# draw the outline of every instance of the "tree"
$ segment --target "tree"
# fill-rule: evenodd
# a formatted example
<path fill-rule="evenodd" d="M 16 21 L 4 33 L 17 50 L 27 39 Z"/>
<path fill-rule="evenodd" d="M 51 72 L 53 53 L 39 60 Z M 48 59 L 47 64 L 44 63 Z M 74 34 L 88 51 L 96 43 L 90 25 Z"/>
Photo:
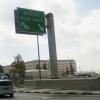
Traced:
<path fill-rule="evenodd" d="M 3 67 L 4 66 L 0 65 L 0 73 L 3 73 L 4 72 Z"/>
<path fill-rule="evenodd" d="M 36 68 L 37 69 L 39 69 L 39 65 L 37 63 Z"/>
<path fill-rule="evenodd" d="M 74 74 L 74 69 L 70 60 L 70 73 L 73 74 Z"/>
<path fill-rule="evenodd" d="M 25 65 L 23 60 L 22 59 L 22 58 L 20 54 L 16 54 L 18 55 L 14 57 L 14 62 L 11 63 L 11 65 L 13 73 L 13 78 L 18 78 L 17 79 L 17 82 L 19 79 L 20 82 L 24 82 L 25 72 Z M 18 77 L 16 77 L 16 76 L 17 76 Z"/>
<path fill-rule="evenodd" d="M 66 74 L 69 74 L 70 72 L 68 67 L 66 65 Z"/>
<path fill-rule="evenodd" d="M 45 70 L 47 70 L 47 67 L 45 62 L 42 68 Z"/>

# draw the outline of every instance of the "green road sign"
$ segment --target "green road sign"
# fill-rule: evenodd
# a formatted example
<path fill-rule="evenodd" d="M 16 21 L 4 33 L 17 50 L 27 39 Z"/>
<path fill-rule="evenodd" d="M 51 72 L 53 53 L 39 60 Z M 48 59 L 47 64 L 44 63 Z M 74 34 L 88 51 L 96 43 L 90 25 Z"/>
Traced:
<path fill-rule="evenodd" d="M 15 25 L 18 25 L 16 27 L 17 33 L 29 34 L 36 35 L 36 34 L 41 35 L 45 33 L 46 33 L 45 24 L 45 15 L 43 11 L 39 11 L 33 10 L 22 8 L 17 8 L 17 10 L 15 12 Z"/>

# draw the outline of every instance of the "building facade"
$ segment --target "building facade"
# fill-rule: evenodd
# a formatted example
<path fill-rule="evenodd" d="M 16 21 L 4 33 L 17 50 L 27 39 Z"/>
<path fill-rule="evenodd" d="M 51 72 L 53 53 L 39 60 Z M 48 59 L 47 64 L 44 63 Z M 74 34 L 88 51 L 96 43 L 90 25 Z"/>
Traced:
<path fill-rule="evenodd" d="M 68 69 L 70 72 L 70 67 L 72 67 L 75 73 L 77 70 L 76 65 L 76 61 L 74 60 L 58 60 L 58 71 L 61 73 L 65 73 Z M 25 67 L 26 70 L 30 70 L 33 69 L 31 70 L 38 69 L 37 67 L 39 62 L 37 61 L 39 60 L 35 60 L 31 61 L 25 62 L 26 69 Z M 49 70 L 50 70 L 50 61 L 48 60 L 41 60 L 40 62 L 40 66 L 42 70 L 45 64 L 46 69 Z M 11 65 L 8 65 L 4 67 L 4 71 L 7 72 L 9 72 L 10 68 L 11 70 Z"/>

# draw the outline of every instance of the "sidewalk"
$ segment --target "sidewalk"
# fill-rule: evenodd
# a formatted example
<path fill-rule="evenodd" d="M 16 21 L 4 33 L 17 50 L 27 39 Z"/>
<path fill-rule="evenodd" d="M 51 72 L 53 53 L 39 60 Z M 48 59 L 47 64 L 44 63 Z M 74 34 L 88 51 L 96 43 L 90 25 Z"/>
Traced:
<path fill-rule="evenodd" d="M 17 88 L 16 87 L 15 92 L 22 93 L 35 93 L 48 94 L 70 94 L 75 95 L 73 94 L 78 95 L 100 95 L 100 91 L 96 91 L 95 89 L 95 91 L 89 90 L 69 90 L 55 89 L 35 89 L 21 88 Z"/>

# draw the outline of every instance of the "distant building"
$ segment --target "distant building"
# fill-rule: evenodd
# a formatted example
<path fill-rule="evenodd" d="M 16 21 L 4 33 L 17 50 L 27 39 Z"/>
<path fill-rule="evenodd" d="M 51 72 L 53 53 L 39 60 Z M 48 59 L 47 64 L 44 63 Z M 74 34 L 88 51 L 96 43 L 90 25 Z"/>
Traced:
<path fill-rule="evenodd" d="M 39 79 L 39 70 L 35 69 L 32 69 L 24 71 L 26 72 L 25 76 L 25 80 L 38 79 Z M 49 70 L 43 70 L 42 68 L 41 73 L 41 78 L 44 79 L 51 79 L 51 71 Z"/>
<path fill-rule="evenodd" d="M 67 72 L 66 71 L 66 70 L 70 70 L 71 65 L 72 66 L 74 70 L 75 73 L 77 70 L 76 65 L 76 61 L 74 60 L 58 60 L 58 70 L 60 74 L 63 73 Z M 37 69 L 38 64 L 38 60 L 35 60 L 31 61 L 25 62 L 26 70 L 30 70 Z M 50 70 L 50 61 L 48 60 L 41 60 L 40 63 L 41 69 L 43 69 L 44 64 L 47 69 L 48 70 Z M 8 65 L 4 67 L 4 71 L 6 72 L 10 72 L 8 71 L 11 69 L 11 65 Z"/>
<path fill-rule="evenodd" d="M 81 77 L 96 77 L 98 74 L 94 72 L 76 72 L 75 75 Z"/>
<path fill-rule="evenodd" d="M 67 67 L 70 71 L 70 66 L 72 65 L 73 68 L 75 72 L 77 71 L 76 64 L 75 60 L 58 60 L 58 70 L 62 72 L 65 72 L 66 70 Z M 36 69 L 37 63 L 38 65 L 38 60 L 34 60 L 34 61 L 25 62 L 25 65 L 27 70 L 32 69 Z M 47 68 L 49 71 L 50 69 L 50 61 L 48 60 L 41 60 L 40 62 L 41 70 L 44 65 L 45 63 Z M 69 64 L 71 63 L 71 65 Z"/>

